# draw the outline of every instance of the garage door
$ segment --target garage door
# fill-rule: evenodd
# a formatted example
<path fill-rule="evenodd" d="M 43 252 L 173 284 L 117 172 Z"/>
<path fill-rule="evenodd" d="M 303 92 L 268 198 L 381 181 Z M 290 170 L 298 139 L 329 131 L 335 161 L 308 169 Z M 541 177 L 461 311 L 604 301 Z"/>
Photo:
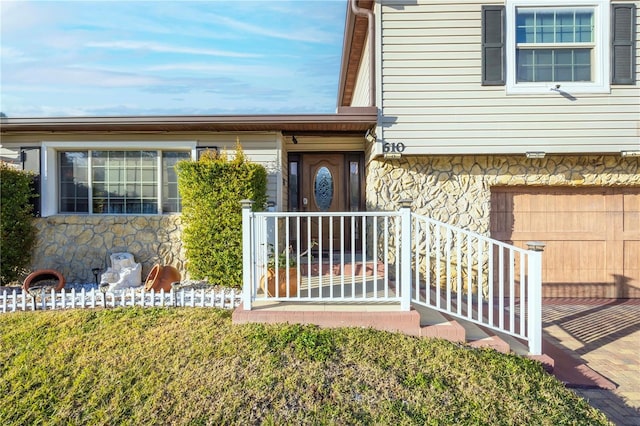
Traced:
<path fill-rule="evenodd" d="M 640 298 L 640 188 L 600 188 L 596 189 L 499 187 L 492 188 L 491 205 L 491 233 L 493 238 L 510 242 L 520 247 L 526 247 L 526 241 L 542 241 L 547 244 L 543 256 L 543 296 L 548 297 L 575 297 Z"/>

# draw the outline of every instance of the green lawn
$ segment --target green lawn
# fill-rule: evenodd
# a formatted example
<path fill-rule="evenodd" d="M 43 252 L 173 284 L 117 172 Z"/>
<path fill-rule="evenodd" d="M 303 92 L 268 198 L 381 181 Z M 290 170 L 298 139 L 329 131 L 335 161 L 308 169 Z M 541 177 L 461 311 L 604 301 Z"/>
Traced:
<path fill-rule="evenodd" d="M 0 425 L 63 424 L 101 425 L 296 424 L 512 424 L 561 425 L 608 424 L 605 417 L 545 372 L 533 361 L 488 350 L 474 350 L 442 340 L 418 339 L 392 333 L 352 328 L 330 330 L 309 326 L 232 325 L 229 311 L 192 308 L 124 309 L 0 314 Z"/>

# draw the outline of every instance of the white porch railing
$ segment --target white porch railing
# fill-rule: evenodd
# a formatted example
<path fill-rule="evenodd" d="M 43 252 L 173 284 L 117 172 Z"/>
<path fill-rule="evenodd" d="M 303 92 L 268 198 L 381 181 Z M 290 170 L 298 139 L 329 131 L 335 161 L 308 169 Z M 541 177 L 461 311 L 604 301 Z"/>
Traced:
<path fill-rule="evenodd" d="M 75 288 L 70 291 L 64 289 L 58 292 L 51 289 L 39 291 L 32 295 L 18 289 L 9 290 L 5 289 L 0 293 L 0 313 L 33 310 L 53 310 L 91 308 L 103 307 L 107 308 L 140 306 L 145 307 L 170 307 L 174 306 L 197 307 L 213 307 L 231 309 L 239 306 L 241 299 L 241 294 L 232 289 L 228 292 L 221 290 L 186 288 L 166 292 L 162 289 L 159 293 L 154 291 L 146 292 L 134 288 L 104 293 L 97 289 L 75 291 Z"/>
<path fill-rule="evenodd" d="M 325 213 L 252 212 L 248 203 L 243 210 L 243 241 L 244 277 L 243 298 L 244 308 L 250 310 L 255 301 L 343 302 L 370 303 L 401 302 L 401 293 L 392 277 L 400 275 L 399 263 L 394 260 L 395 242 L 399 241 L 400 218 L 399 213 L 377 212 Z"/>
<path fill-rule="evenodd" d="M 541 354 L 541 252 L 523 249 L 419 215 L 412 214 L 413 254 L 411 261 L 413 277 L 412 284 L 412 303 L 417 303 L 448 314 L 527 341 L 532 354 Z"/>
<path fill-rule="evenodd" d="M 527 341 L 531 354 L 541 354 L 541 252 L 523 249 L 411 213 L 408 203 L 397 212 L 347 212 L 333 213 L 285 212 L 251 212 L 251 201 L 243 204 L 243 309 L 251 310 L 254 303 L 262 301 L 283 301 L 337 303 L 398 303 L 401 310 L 408 310 L 413 302 Z"/>

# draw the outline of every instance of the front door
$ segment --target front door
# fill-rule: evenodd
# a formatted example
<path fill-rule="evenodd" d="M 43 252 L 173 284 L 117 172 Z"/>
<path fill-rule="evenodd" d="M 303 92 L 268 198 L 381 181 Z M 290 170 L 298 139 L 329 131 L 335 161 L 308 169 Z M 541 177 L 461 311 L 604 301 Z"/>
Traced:
<path fill-rule="evenodd" d="M 362 210 L 363 205 L 362 198 L 362 153 L 316 153 L 306 154 L 290 155 L 290 185 L 300 190 L 290 192 L 290 209 L 295 211 L 329 213 Z M 344 234 L 345 249 L 349 249 L 352 241 L 351 234 L 351 225 L 349 220 L 345 220 L 343 225 L 339 217 L 329 218 L 317 218 L 313 217 L 310 226 L 304 223 L 301 230 L 301 249 L 306 250 L 311 242 L 314 251 L 321 249 L 326 252 L 332 248 L 335 252 L 341 248 L 341 235 Z M 296 170 L 297 175 L 291 176 L 292 168 Z"/>

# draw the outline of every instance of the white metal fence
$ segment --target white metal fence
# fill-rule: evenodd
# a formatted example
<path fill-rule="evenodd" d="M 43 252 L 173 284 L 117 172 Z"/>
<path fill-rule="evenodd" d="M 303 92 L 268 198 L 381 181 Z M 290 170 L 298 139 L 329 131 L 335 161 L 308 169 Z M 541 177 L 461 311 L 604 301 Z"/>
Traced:
<path fill-rule="evenodd" d="M 112 292 L 104 293 L 94 288 L 87 290 L 83 288 L 79 292 L 74 288 L 69 291 L 64 289 L 58 292 L 44 288 L 31 294 L 19 289 L 8 290 L 4 289 L 0 294 L 0 312 L 9 312 L 33 310 L 50 310 L 92 308 L 102 307 L 106 308 L 139 306 L 144 307 L 214 307 L 228 309 L 236 308 L 241 303 L 241 293 L 231 289 L 184 288 L 176 290 L 155 292 L 156 291 L 145 292 L 140 289 L 133 288 Z"/>
<path fill-rule="evenodd" d="M 527 341 L 532 353 L 541 353 L 541 253 L 520 248 L 422 216 L 412 214 L 413 251 L 412 268 L 412 303 L 417 303 L 448 314 Z"/>
<path fill-rule="evenodd" d="M 413 302 L 527 341 L 532 354 L 541 354 L 541 253 L 520 248 L 412 213 L 408 205 L 395 212 L 344 212 L 338 213 L 282 212 L 252 212 L 250 201 L 243 204 L 243 307 L 249 311 L 254 303 L 264 301 L 286 301 L 336 303 L 399 303 L 400 310 L 409 310 Z"/>
<path fill-rule="evenodd" d="M 244 231 L 251 236 L 243 238 L 244 278 L 243 302 L 245 309 L 251 309 L 252 303 L 262 301 L 347 302 L 400 302 L 402 297 L 392 277 L 399 275 L 399 263 L 394 259 L 395 244 L 399 239 L 396 234 L 400 231 L 398 214 L 383 212 L 324 213 L 251 212 L 247 207 L 244 211 L 246 217 Z"/>

